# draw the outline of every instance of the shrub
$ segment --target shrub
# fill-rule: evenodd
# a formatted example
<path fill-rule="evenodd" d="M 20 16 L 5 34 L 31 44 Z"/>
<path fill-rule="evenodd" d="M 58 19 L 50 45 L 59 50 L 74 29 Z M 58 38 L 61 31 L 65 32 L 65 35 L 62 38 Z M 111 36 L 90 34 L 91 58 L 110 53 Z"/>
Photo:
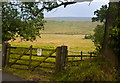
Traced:
<path fill-rule="evenodd" d="M 85 35 L 85 37 L 83 38 L 88 39 L 93 39 L 93 35 Z"/>

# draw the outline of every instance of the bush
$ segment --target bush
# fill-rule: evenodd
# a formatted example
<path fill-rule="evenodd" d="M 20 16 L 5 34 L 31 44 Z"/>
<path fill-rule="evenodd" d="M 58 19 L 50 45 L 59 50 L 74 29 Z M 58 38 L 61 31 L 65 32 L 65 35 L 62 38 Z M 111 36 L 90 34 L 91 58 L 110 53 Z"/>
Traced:
<path fill-rule="evenodd" d="M 110 36 L 109 44 L 114 48 L 114 52 L 119 55 L 120 49 L 120 27 L 116 26 L 117 27 L 113 27 L 109 28 L 111 29 L 111 32 L 109 32 L 109 38 Z"/>
<path fill-rule="evenodd" d="M 85 37 L 83 38 L 88 39 L 93 39 L 93 35 L 85 35 Z"/>

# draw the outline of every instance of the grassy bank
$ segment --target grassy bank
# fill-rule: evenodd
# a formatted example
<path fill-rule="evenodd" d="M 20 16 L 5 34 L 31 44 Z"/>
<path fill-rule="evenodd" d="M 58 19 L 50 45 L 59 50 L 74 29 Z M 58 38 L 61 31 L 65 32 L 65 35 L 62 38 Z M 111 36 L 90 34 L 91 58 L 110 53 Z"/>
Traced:
<path fill-rule="evenodd" d="M 117 70 L 109 63 L 102 57 L 96 57 L 98 58 L 94 58 L 91 60 L 89 59 L 85 61 L 81 62 L 74 63 L 72 64 L 68 64 L 66 68 L 66 70 L 52 76 L 51 79 L 53 81 L 118 81 Z"/>

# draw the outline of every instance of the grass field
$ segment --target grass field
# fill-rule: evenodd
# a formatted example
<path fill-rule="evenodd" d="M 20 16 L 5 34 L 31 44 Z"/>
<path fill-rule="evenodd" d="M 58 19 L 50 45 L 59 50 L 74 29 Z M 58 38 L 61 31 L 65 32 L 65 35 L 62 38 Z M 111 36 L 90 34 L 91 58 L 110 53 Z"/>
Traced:
<path fill-rule="evenodd" d="M 34 42 L 27 41 L 23 41 L 21 42 L 20 38 L 16 38 L 18 39 L 14 41 L 13 42 L 9 41 L 13 46 L 30 47 L 28 46 L 33 45 L 33 47 L 44 48 L 49 48 L 54 49 L 59 46 L 64 45 L 68 46 L 68 50 L 71 51 L 85 51 L 83 52 L 93 51 L 95 48 L 93 43 L 92 40 L 88 39 L 84 39 L 85 34 L 91 34 L 95 33 L 93 31 L 97 24 L 101 24 L 100 23 L 87 21 L 64 21 L 50 20 L 45 20 L 48 22 L 45 25 L 45 26 L 44 30 L 41 30 L 41 33 L 48 33 L 46 34 L 41 34 L 41 38 L 37 37 L 37 40 L 33 41 Z"/>
<path fill-rule="evenodd" d="M 50 20 L 45 20 L 48 22 L 45 24 L 45 28 L 44 31 L 40 31 L 43 33 L 53 33 L 68 34 L 83 34 L 81 35 L 86 34 L 93 34 L 93 31 L 97 24 L 101 24 L 97 22 L 85 21 L 64 21 Z"/>
<path fill-rule="evenodd" d="M 36 40 L 32 42 L 28 41 L 22 41 L 20 40 L 22 39 L 18 38 L 14 41 L 9 41 L 9 42 L 12 46 L 21 47 L 30 47 L 32 44 L 33 48 L 38 48 L 51 49 L 55 49 L 59 46 L 66 45 L 64 46 L 68 46 L 68 54 L 80 54 L 81 51 L 83 51 L 83 53 L 91 52 L 94 51 L 95 47 L 94 44 L 91 39 L 84 39 L 85 33 L 86 34 L 93 34 L 93 30 L 95 26 L 98 23 L 92 23 L 88 21 L 68 21 L 62 22 L 64 21 L 47 20 L 47 24 L 45 25 L 45 29 L 43 33 L 49 33 L 47 34 L 41 34 L 41 38 L 37 37 L 37 39 Z M 21 50 L 16 51 L 17 52 L 22 53 L 23 53 L 23 52 L 22 48 Z M 15 56 L 11 55 L 11 57 L 20 57 L 17 55 Z M 28 59 L 30 57 L 24 56 L 26 57 L 21 57 L 24 58 Z M 55 62 L 55 60 L 51 59 L 47 59 L 53 61 Z M 34 57 L 32 58 L 36 59 L 38 58 Z M 42 58 L 39 58 L 39 60 L 42 60 Z M 59 34 L 54 34 L 56 33 L 61 33 Z M 13 52 L 15 52 L 15 51 L 13 49 Z M 46 55 L 43 51 L 42 53 L 44 53 Z M 9 61 L 12 62 L 12 61 L 13 60 Z M 20 60 L 19 62 L 21 63 Z M 82 35 L 83 33 L 84 35 Z M 74 59 L 76 59 L 75 57 Z M 22 63 L 24 63 L 23 61 Z M 73 34 L 75 35 L 72 35 Z M 36 52 L 37 54 L 37 51 Z M 77 52 L 79 53 L 76 53 Z"/>
<path fill-rule="evenodd" d="M 59 46 L 65 45 L 68 46 L 68 50 L 71 51 L 77 52 L 84 51 L 84 52 L 93 51 L 95 47 L 94 46 L 94 42 L 93 44 L 92 40 L 88 39 L 84 39 L 84 35 L 64 35 L 50 34 L 41 34 L 41 38 L 37 38 L 37 40 L 33 42 L 28 41 L 24 41 L 20 42 L 22 41 L 18 38 L 17 40 L 13 41 L 14 42 L 9 41 L 12 46 L 26 47 L 30 47 L 28 46 L 33 45 L 33 47 L 42 48 L 49 48 L 54 49 Z"/>

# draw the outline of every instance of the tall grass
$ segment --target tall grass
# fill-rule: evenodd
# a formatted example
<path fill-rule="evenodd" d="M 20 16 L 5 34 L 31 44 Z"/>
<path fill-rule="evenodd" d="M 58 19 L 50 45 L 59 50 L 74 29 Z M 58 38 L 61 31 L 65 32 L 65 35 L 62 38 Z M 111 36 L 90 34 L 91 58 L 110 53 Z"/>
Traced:
<path fill-rule="evenodd" d="M 99 81 L 97 82 L 104 81 L 115 81 L 119 80 L 115 77 L 117 77 L 117 74 L 115 73 L 117 73 L 115 68 L 110 64 L 102 57 L 96 57 L 98 58 L 94 58 L 90 60 L 91 59 L 86 60 L 86 61 L 74 63 L 72 64 L 68 64 L 65 71 L 62 71 L 57 74 L 55 74 L 51 77 L 51 81 L 64 81 L 62 82 L 67 81 L 79 81 L 77 82 L 84 81 Z"/>

